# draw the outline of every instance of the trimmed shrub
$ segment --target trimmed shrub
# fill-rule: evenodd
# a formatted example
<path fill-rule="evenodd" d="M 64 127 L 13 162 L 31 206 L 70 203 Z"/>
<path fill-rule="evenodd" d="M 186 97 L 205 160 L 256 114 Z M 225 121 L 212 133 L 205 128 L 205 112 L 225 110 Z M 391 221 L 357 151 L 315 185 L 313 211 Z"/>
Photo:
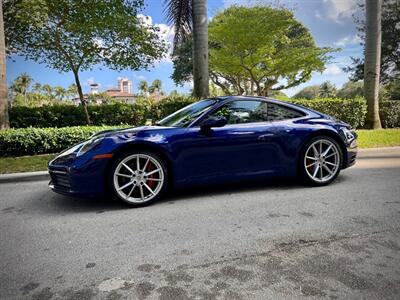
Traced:
<path fill-rule="evenodd" d="M 16 156 L 40 154 L 53 153 L 61 152 L 63 150 L 87 139 L 94 133 L 103 130 L 117 128 L 110 126 L 81 126 L 77 127 L 51 128 L 32 128 L 10 129 L 0 131 L 0 156 Z"/>
<path fill-rule="evenodd" d="M 383 129 L 384 128 L 399 128 L 400 126 L 400 103 L 399 99 L 394 101 L 384 101 L 380 102 L 380 117 Z"/>
<path fill-rule="evenodd" d="M 128 104 L 118 103 L 99 105 L 89 105 L 88 108 L 92 121 L 92 125 L 96 126 L 126 124 L 133 126 L 144 124 L 149 118 L 154 122 L 187 105 L 193 103 L 197 99 L 190 97 L 181 97 L 164 98 L 162 101 L 155 102 L 145 99 L 138 99 L 137 103 L 133 105 Z M 62 127 L 86 125 L 85 118 L 82 108 L 78 106 L 68 105 L 53 105 L 55 106 L 32 107 L 12 107 L 9 112 L 10 116 L 11 128 L 17 128 L 36 127 L 40 128 L 45 127 Z M 357 98 L 352 100 L 338 99 L 289 99 L 284 101 L 286 101 L 328 114 L 349 124 L 356 128 L 360 128 L 364 125 L 366 112 L 366 101 L 362 98 Z M 400 127 L 400 101 L 385 101 L 381 103 L 381 120 L 384 128 Z"/>
<path fill-rule="evenodd" d="M 364 99 L 358 98 L 352 100 L 336 99 L 326 98 L 328 99 L 315 99 L 311 100 L 303 99 L 292 99 L 288 100 L 289 102 L 303 106 L 320 112 L 329 115 L 345 122 L 349 124 L 355 128 L 359 128 L 364 125 L 366 112 L 367 107 Z"/>

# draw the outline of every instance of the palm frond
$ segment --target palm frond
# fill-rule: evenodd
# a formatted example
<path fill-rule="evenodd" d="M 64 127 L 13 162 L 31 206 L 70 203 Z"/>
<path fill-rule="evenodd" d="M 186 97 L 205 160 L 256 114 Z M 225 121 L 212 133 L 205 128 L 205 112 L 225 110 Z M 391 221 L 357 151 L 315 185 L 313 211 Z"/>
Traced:
<path fill-rule="evenodd" d="M 169 24 L 174 26 L 175 31 L 174 42 L 174 48 L 179 45 L 183 41 L 184 41 L 192 29 L 192 0 L 164 0 L 164 12 L 166 16 L 167 20 Z"/>

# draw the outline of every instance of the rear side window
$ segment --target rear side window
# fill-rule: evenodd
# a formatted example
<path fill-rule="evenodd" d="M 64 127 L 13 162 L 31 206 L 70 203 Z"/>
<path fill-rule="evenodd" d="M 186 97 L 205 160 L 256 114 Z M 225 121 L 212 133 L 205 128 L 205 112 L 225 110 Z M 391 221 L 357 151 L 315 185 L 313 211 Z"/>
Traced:
<path fill-rule="evenodd" d="M 268 103 L 267 116 L 267 120 L 270 121 L 278 121 L 297 118 L 304 116 L 304 113 L 301 112 L 291 108 L 274 103 Z"/>

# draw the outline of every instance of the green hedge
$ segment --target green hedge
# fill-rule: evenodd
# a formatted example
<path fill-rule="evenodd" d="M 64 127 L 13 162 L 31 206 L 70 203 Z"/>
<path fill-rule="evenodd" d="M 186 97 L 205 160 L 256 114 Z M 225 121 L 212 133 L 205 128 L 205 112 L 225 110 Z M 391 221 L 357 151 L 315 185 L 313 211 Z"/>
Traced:
<path fill-rule="evenodd" d="M 159 102 L 152 103 L 149 100 L 141 99 L 134 105 L 119 103 L 100 105 L 90 105 L 88 108 L 92 123 L 95 126 L 127 124 L 134 126 L 143 124 L 149 119 L 158 120 L 183 107 L 195 101 L 195 98 L 185 97 L 174 97 L 165 99 Z M 35 127 L 39 128 L 50 127 L 65 127 L 86 125 L 84 113 L 81 107 L 70 105 L 53 105 L 55 106 L 31 107 L 14 107 L 10 109 L 10 122 L 12 128 L 18 128 Z M 332 99 L 316 99 L 312 100 L 296 99 L 290 99 L 286 101 L 301 105 L 330 115 L 347 123 L 356 128 L 362 128 L 365 122 L 366 108 L 365 99 L 359 98 L 354 100 Z M 400 101 L 385 101 L 380 104 L 380 111 L 383 128 L 400 127 Z"/>
<path fill-rule="evenodd" d="M 355 128 L 361 128 L 364 124 L 367 106 L 364 100 L 360 98 L 360 99 L 347 100 L 341 99 L 316 99 L 312 100 L 302 99 L 293 99 L 288 100 L 289 102 L 300 105 L 329 115 L 345 122 L 349 124 Z"/>
<path fill-rule="evenodd" d="M 176 98 L 174 99 L 167 99 L 157 103 L 152 103 L 142 100 L 136 105 L 118 104 L 98 106 L 90 106 L 91 117 L 95 124 L 111 124 L 115 126 L 88 126 L 62 127 L 70 124 L 77 125 L 84 125 L 84 116 L 80 107 L 70 106 L 57 106 L 34 108 L 12 108 L 12 121 L 20 124 L 41 126 L 45 124 L 63 128 L 36 128 L 32 127 L 6 130 L 0 131 L 0 156 L 14 156 L 38 154 L 53 153 L 59 152 L 87 138 L 92 134 L 98 131 L 123 126 L 144 124 L 147 119 L 157 120 L 196 100 L 192 98 Z M 289 100 L 289 101 L 333 116 L 350 124 L 356 128 L 363 127 L 366 111 L 366 102 L 361 99 L 351 100 L 329 99 L 319 99 L 317 100 Z M 387 101 L 380 104 L 382 124 L 384 128 L 400 127 L 400 101 Z"/>
<path fill-rule="evenodd" d="M 94 133 L 103 130 L 114 128 L 116 128 L 111 126 L 80 126 L 76 127 L 52 128 L 32 128 L 10 129 L 0 131 L 0 156 L 16 156 L 40 154 L 53 153 L 61 152 L 61 151 L 90 137 Z"/>

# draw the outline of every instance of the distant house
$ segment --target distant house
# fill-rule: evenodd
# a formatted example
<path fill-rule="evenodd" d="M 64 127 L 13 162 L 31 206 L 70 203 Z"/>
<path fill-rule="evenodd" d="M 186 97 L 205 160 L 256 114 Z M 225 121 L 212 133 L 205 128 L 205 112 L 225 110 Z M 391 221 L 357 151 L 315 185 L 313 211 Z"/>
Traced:
<path fill-rule="evenodd" d="M 134 104 L 136 100 L 135 96 L 132 92 L 132 81 L 127 78 L 118 78 L 118 87 L 108 89 L 103 92 L 99 93 L 99 84 L 95 83 L 90 84 L 90 93 L 84 95 L 84 99 L 89 99 L 91 103 L 102 104 L 104 99 L 101 95 L 105 95 L 106 97 L 123 103 Z M 79 97 L 73 100 L 76 105 L 80 105 L 80 100 Z M 100 95 L 97 98 L 96 95 Z"/>

